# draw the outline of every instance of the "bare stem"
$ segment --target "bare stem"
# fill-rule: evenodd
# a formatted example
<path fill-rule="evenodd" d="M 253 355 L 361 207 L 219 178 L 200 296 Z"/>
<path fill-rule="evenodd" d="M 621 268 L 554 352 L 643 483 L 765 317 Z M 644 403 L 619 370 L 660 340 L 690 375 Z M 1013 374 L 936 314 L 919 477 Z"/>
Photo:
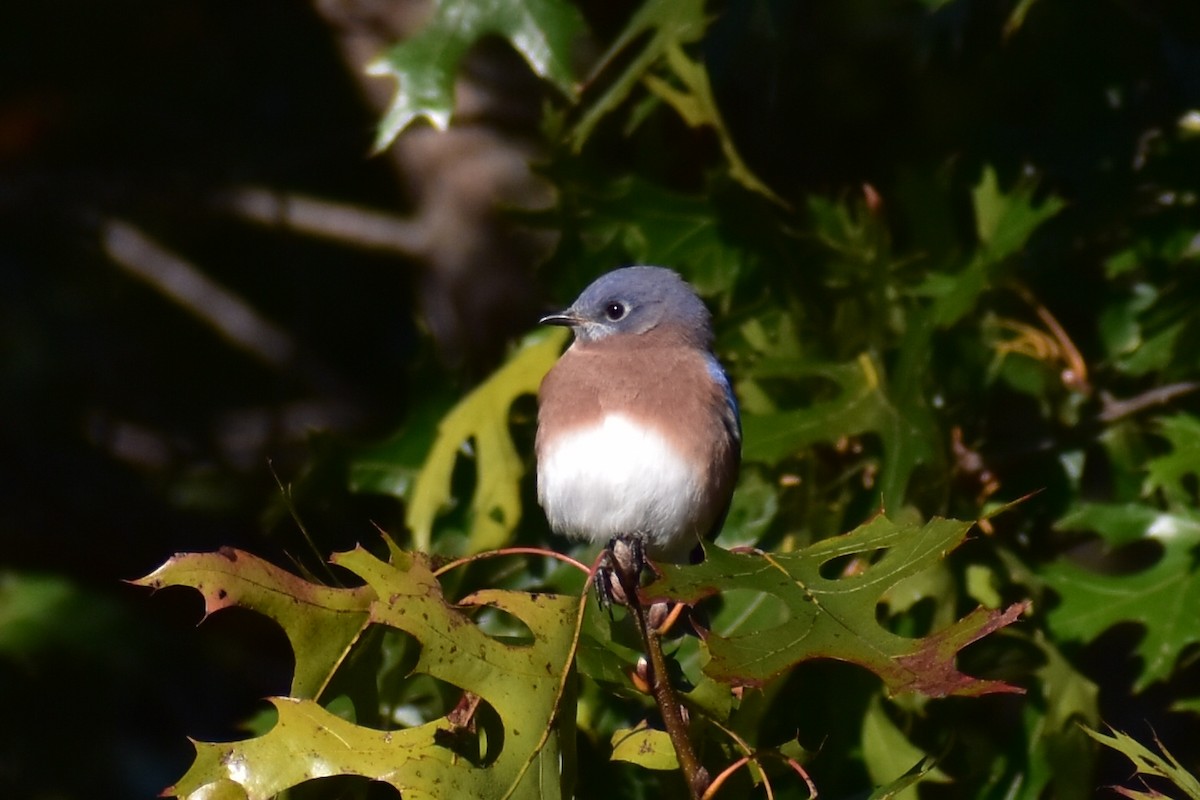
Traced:
<path fill-rule="evenodd" d="M 626 596 L 629 609 L 642 638 L 650 664 L 652 692 L 684 775 L 692 800 L 701 800 L 711 780 L 707 771 L 700 763 L 692 744 L 687 727 L 680 712 L 680 702 L 670 682 L 659 633 L 649 624 L 639 595 L 637 577 L 630 574 L 618 560 L 613 570 Z"/>

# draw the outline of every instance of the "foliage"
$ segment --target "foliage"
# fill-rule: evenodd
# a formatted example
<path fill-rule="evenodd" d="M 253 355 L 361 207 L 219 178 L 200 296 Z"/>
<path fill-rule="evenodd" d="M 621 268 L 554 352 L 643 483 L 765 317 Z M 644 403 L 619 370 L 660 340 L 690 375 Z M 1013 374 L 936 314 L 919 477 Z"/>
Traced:
<path fill-rule="evenodd" d="M 198 743 L 196 763 L 168 792 L 184 797 L 235 796 L 264 799 L 316 777 L 355 775 L 390 784 L 409 797 L 438 797 L 450 793 L 482 797 L 554 797 L 572 795 L 571 770 L 560 771 L 560 760 L 575 732 L 571 664 L 589 606 L 587 597 L 484 588 L 450 604 L 427 556 L 399 550 L 389 542 L 389 561 L 383 562 L 361 548 L 332 559 L 365 581 L 362 587 L 337 589 L 310 583 L 239 551 L 178 556 L 138 583 L 153 588 L 186 584 L 204 593 L 208 614 L 236 604 L 268 616 L 286 630 L 297 661 L 291 696 L 272 698 L 276 719 L 263 736 L 235 743 Z M 946 628 L 921 638 L 902 637 L 880 629 L 874 615 L 880 598 L 904 578 L 920 574 L 961 541 L 970 525 L 940 520 L 924 526 L 898 526 L 880 516 L 858 530 L 787 555 L 736 555 L 711 546 L 701 567 L 667 569 L 664 579 L 647 588 L 648 595 L 690 602 L 715 594 L 727 602 L 699 649 L 708 653 L 704 671 L 714 681 L 700 682 L 692 693 L 695 709 L 721 726 L 733 723 L 739 709 L 730 694 L 736 686 L 761 685 L 796 663 L 825 657 L 860 664 L 880 676 L 889 694 L 916 692 L 935 697 L 1020 691 L 1002 682 L 968 677 L 955 668 L 955 656 L 962 647 L 1013 621 L 1025 607 L 1018 603 L 1003 614 L 979 609 Z M 410 674 L 438 678 L 462 693 L 457 705 L 443 716 L 400 730 L 379 730 L 341 717 L 318 699 L 371 624 L 407 634 L 420 651 Z M 674 766 L 663 732 L 644 728 L 614 732 L 614 758 L 659 770 Z M 586 632 L 589 648 L 605 651 L 610 663 L 581 659 L 581 674 L 604 684 L 618 675 L 609 664 L 627 657 L 626 648 L 611 648 L 612 637 Z M 519 622 L 524 633 L 496 635 L 468 615 L 478 609 L 499 610 Z M 838 558 L 875 556 L 886 555 L 852 575 L 824 579 L 820 572 Z M 791 616 L 782 625 L 760 627 L 761 593 L 783 600 Z M 375 675 L 356 676 L 369 683 Z"/>
<path fill-rule="evenodd" d="M 1156 739 L 1155 743 L 1161 754 L 1147 747 L 1125 733 L 1118 731 L 1106 734 L 1088 729 L 1086 732 L 1096 741 L 1125 755 L 1132 761 L 1138 774 L 1168 780 L 1189 798 L 1200 798 L 1200 780 L 1190 773 Z M 1169 796 L 1150 788 L 1144 791 L 1121 787 L 1115 787 L 1115 791 L 1125 797 L 1146 799 Z"/>
<path fill-rule="evenodd" d="M 628 261 L 669 264 L 693 281 L 717 314 L 717 347 L 741 399 L 745 436 L 743 475 L 727 527 L 700 565 L 665 567 L 647 594 L 694 603 L 699 636 L 683 635 L 669 648 L 694 737 L 711 772 L 746 758 L 722 792 L 805 796 L 804 771 L 824 796 L 1092 797 L 1106 758 L 1080 727 L 1166 705 L 1176 726 L 1194 734 L 1200 532 L 1200 414 L 1194 393 L 1200 364 L 1195 167 L 1200 145 L 1181 101 L 1140 95 L 1145 79 L 1109 65 L 1100 77 L 1064 65 L 1095 61 L 1049 43 L 1106 49 L 1057 4 L 1020 2 L 991 17 L 960 1 L 897 9 L 801 11 L 766 1 L 713 10 L 691 0 L 646 0 L 598 45 L 604 54 L 585 76 L 571 54 L 585 25 L 567 2 L 540 2 L 442 3 L 425 32 L 395 47 L 381 63 L 401 89 L 379 132 L 383 146 L 420 116 L 446 126 L 452 75 L 469 45 L 485 32 L 503 36 L 560 93 L 545 109 L 546 176 L 558 191 L 558 208 L 523 220 L 556 231 L 559 245 L 539 274 L 565 300 L 598 273 Z M 407 796 L 518 796 L 681 795 L 672 752 L 634 678 L 639 648 L 624 617 L 597 614 L 573 568 L 520 555 L 466 561 L 443 573 L 422 553 L 477 554 L 510 544 L 548 544 L 544 525 L 530 508 L 528 399 L 563 340 L 535 334 L 514 349 L 508 362 L 456 403 L 439 386 L 422 394 L 400 436 L 347 456 L 350 487 L 402 501 L 405 526 L 384 560 L 359 549 L 333 559 L 366 585 L 325 589 L 246 556 L 179 556 L 144 583 L 194 585 L 214 608 L 236 602 L 267 614 L 284 627 L 298 660 L 290 698 L 274 698 L 277 720 L 257 738 L 199 746 L 194 768 L 173 788 L 182 795 L 267 797 L 316 777 L 354 774 L 391 784 Z M 874 97 L 850 66 L 830 77 L 803 71 L 805 24 L 880 31 L 889 18 L 912 58 L 896 67 L 911 83 L 897 130 L 862 130 L 850 110 L 822 106 L 783 77 L 798 74 L 851 108 Z M 1199 736 L 1181 735 L 1169 768 L 1181 787 L 1200 763 Z M 811 153 L 832 143 L 805 114 L 864 144 L 843 160 Z M 1135 12 L 1113 6 L 1098 24 L 1106 35 L 1124 34 Z M 1052 123 L 1026 116 L 1011 87 L 1039 94 Z M 1147 766 L 1152 753 L 1121 734 L 1115 744 Z M 780 84 L 778 93 L 744 91 L 747 58 L 755 89 Z M 1200 46 L 1171 39 L 1194 60 Z"/>

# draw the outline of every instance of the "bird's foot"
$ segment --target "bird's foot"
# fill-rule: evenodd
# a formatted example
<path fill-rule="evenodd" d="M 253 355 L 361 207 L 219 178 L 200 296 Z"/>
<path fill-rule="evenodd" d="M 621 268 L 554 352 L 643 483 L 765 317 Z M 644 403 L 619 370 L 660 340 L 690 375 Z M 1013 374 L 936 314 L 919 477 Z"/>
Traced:
<path fill-rule="evenodd" d="M 598 601 L 602 608 L 609 609 L 614 605 L 629 605 L 631 594 L 636 600 L 636 594 L 646 562 L 643 538 L 636 534 L 620 534 L 612 538 L 606 546 L 598 567 L 595 582 Z"/>

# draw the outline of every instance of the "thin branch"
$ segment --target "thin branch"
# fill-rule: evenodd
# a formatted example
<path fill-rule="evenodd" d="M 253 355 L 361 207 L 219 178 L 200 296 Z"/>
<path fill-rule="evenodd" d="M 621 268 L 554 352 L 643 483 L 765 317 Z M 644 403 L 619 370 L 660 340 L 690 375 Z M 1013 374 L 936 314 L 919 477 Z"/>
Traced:
<path fill-rule="evenodd" d="M 243 299 L 207 276 L 198 268 L 149 237 L 136 227 L 122 220 L 112 219 L 104 224 L 101 234 L 102 246 L 110 258 L 129 274 L 142 280 L 204 321 L 230 342 L 276 368 L 284 368 L 293 360 L 296 349 L 292 338 L 282 329 L 263 317 Z"/>
<path fill-rule="evenodd" d="M 680 711 L 680 702 L 671 684 L 659 633 L 647 622 L 646 613 L 639 596 L 637 575 L 626 569 L 619 559 L 614 559 L 613 571 L 626 597 L 629 609 L 642 638 L 651 668 L 651 689 L 686 781 L 692 800 L 701 800 L 711 780 L 707 771 L 700 763 L 690 739 L 689 733 Z"/>
<path fill-rule="evenodd" d="M 1101 412 L 1097 415 L 1100 421 L 1110 423 L 1137 413 L 1147 408 L 1168 403 L 1178 397 L 1200 389 L 1200 383 L 1192 382 L 1181 382 L 1164 386 L 1156 387 L 1131 398 L 1117 399 L 1107 392 L 1101 392 Z"/>
<path fill-rule="evenodd" d="M 237 216 L 270 227 L 277 227 L 319 237 L 354 246 L 397 253 L 412 257 L 422 255 L 428 248 L 428 225 L 363 207 L 290 192 L 282 192 L 256 187 L 241 187 L 222 196 L 221 204 Z"/>
<path fill-rule="evenodd" d="M 573 566 L 585 574 L 591 574 L 589 567 L 581 562 L 569 556 L 550 549 L 534 547 L 511 547 L 479 553 L 452 561 L 440 567 L 432 573 L 438 577 L 461 566 L 478 561 L 503 556 L 521 554 L 536 555 L 555 559 Z"/>

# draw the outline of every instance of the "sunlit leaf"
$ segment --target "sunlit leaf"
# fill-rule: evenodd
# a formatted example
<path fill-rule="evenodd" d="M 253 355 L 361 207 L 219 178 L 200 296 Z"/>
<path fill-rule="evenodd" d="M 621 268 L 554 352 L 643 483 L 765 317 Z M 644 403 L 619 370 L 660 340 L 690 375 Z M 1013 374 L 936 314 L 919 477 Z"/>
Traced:
<path fill-rule="evenodd" d="M 387 452 L 375 450 L 352 467 L 352 472 L 376 487 L 392 486 L 407 501 L 406 520 L 416 548 L 427 552 L 432 546 L 434 524 L 438 516 L 457 501 L 451 482 L 455 465 L 468 446 L 475 465 L 476 482 L 471 499 L 467 548 L 472 553 L 500 547 L 509 541 L 522 515 L 519 485 L 525 466 L 509 432 L 510 408 L 518 397 L 536 393 L 542 378 L 560 355 L 567 332 L 558 328 L 542 329 L 528 336 L 509 361 L 452 408 L 437 424 L 436 435 L 414 476 L 408 455 L 398 459 L 393 468 L 386 461 Z"/>
<path fill-rule="evenodd" d="M 644 78 L 648 89 L 675 109 L 690 127 L 710 127 L 715 131 L 728 164 L 731 177 L 747 189 L 762 195 L 783 206 L 787 205 L 751 170 L 741 157 L 723 120 L 712 92 L 707 70 L 703 65 L 688 58 L 677 41 L 666 48 L 666 62 L 672 76 L 682 84 L 682 89 L 675 87 L 672 82 L 651 74 Z"/>
<path fill-rule="evenodd" d="M 461 60 L 468 50 L 483 37 L 493 35 L 503 37 L 526 61 L 535 73 L 555 86 L 567 97 L 574 97 L 578 87 L 572 68 L 572 50 L 584 29 L 583 20 L 575 5 L 565 0 L 438 0 L 432 17 L 422 30 L 410 38 L 394 46 L 367 69 L 371 75 L 394 77 L 397 83 L 396 94 L 379 127 L 374 148 L 381 151 L 415 120 L 424 118 L 437 128 L 444 129 L 448 126 L 454 103 L 454 81 Z"/>
<path fill-rule="evenodd" d="M 645 768 L 655 770 L 673 770 L 679 768 L 677 757 L 669 736 L 665 731 L 653 729 L 643 725 L 632 729 L 621 729 L 615 732 L 612 738 L 612 759 L 636 764 Z"/>
<path fill-rule="evenodd" d="M 1019 618 L 1026 605 L 1016 604 L 1001 613 L 978 609 L 945 628 L 921 638 L 905 638 L 892 633 L 879 623 L 877 608 L 884 593 L 901 580 L 935 564 L 963 540 L 972 523 L 938 519 L 923 525 L 898 525 L 880 515 L 854 531 L 788 554 L 738 554 L 708 546 L 704 563 L 690 567 L 661 566 L 664 576 L 645 591 L 651 596 L 694 602 L 708 596 L 736 590 L 771 593 L 786 605 L 790 617 L 780 625 L 727 637 L 711 631 L 705 640 L 712 658 L 703 670 L 715 679 L 741 685 L 758 685 L 802 661 L 823 658 L 855 663 L 879 675 L 890 694 L 911 691 L 931 696 L 966 695 L 1021 691 L 1002 682 L 970 677 L 956 670 L 955 661 L 958 650 Z M 859 566 L 851 575 L 825 577 L 829 565 L 856 558 Z"/>
<path fill-rule="evenodd" d="M 335 561 L 367 582 L 362 591 L 371 597 L 370 622 L 404 630 L 423 645 L 414 672 L 434 676 L 489 704 L 498 716 L 503 730 L 489 730 L 485 719 L 478 723 L 488 739 L 481 754 L 474 722 L 445 717 L 402 730 L 384 731 L 357 726 L 312 701 L 296 698 L 272 698 L 279 720 L 269 732 L 256 738 L 230 743 L 197 743 L 197 757 L 190 770 L 169 791 L 185 797 L 206 797 L 241 786 L 247 798 L 266 798 L 311 779 L 333 775 L 358 775 L 391 784 L 408 797 L 474 797 L 551 798 L 560 796 L 560 752 L 554 722 L 569 667 L 578 598 L 493 590 L 477 593 L 463 602 L 496 607 L 516 617 L 534 633 L 531 642 L 509 644 L 484 633 L 461 609 L 447 602 L 426 558 L 419 554 L 396 554 L 394 565 L 382 562 L 361 549 L 335 556 Z M 305 640 L 297 662 L 320 644 Z M 300 590 L 291 600 L 301 606 L 307 590 Z M 564 735 L 574 735 L 568 723 Z"/>
<path fill-rule="evenodd" d="M 283 629 L 296 656 L 296 665 L 290 692 L 297 698 L 317 698 L 332 673 L 367 623 L 369 606 L 375 599 L 373 592 L 365 587 L 346 589 L 333 588 L 309 582 L 246 552 L 230 548 L 223 548 L 215 553 L 195 553 L 175 556 L 154 572 L 134 583 L 156 589 L 171 586 L 189 586 L 204 596 L 206 616 L 222 609 L 237 606 L 249 609 L 272 619 Z"/>
<path fill-rule="evenodd" d="M 1189 798 L 1200 800 L 1200 779 L 1189 771 L 1155 738 L 1157 753 L 1124 732 L 1113 730 L 1110 735 L 1085 727 L 1086 733 L 1094 740 L 1128 757 L 1133 764 L 1137 774 L 1162 778 L 1170 781 Z M 1128 797 L 1167 797 L 1152 790 L 1142 792 L 1122 788 L 1117 791 Z"/>
<path fill-rule="evenodd" d="M 571 135 L 572 146 L 577 152 L 581 149 L 600 120 L 620 105 L 653 65 L 663 57 L 669 48 L 693 43 L 703 35 L 708 23 L 703 0 L 647 0 L 635 12 L 623 31 L 600 60 L 596 72 L 602 74 L 602 70 L 617 60 L 635 41 L 644 40 L 633 57 L 624 63 L 620 73 L 600 97 L 589 104 Z"/>

